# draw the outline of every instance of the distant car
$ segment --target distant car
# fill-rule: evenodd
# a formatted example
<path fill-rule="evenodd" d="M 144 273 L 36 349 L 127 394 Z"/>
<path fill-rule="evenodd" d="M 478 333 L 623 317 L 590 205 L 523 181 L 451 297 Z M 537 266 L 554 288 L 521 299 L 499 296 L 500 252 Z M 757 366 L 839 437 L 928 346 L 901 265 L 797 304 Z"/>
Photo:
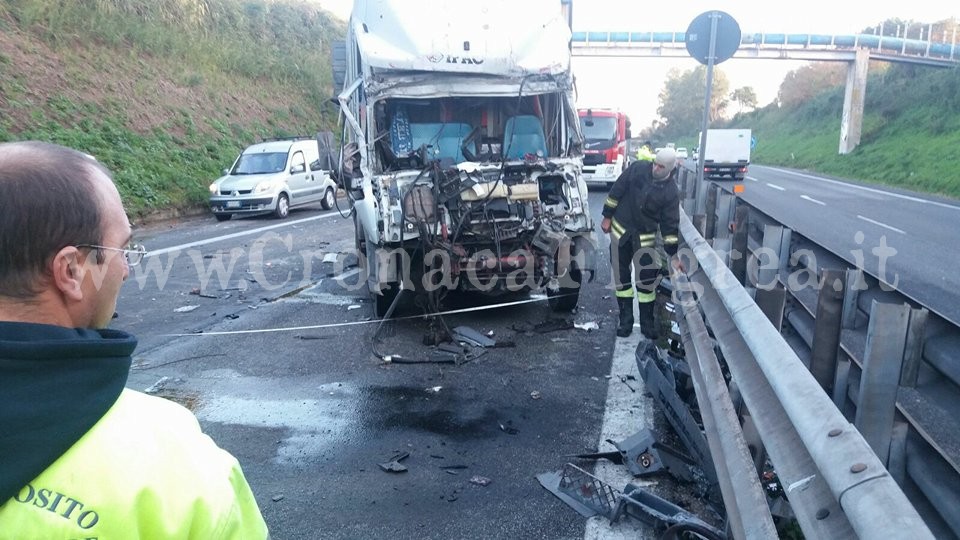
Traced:
<path fill-rule="evenodd" d="M 285 218 L 291 208 L 319 202 L 325 210 L 334 207 L 337 188 L 328 171 L 321 170 L 317 139 L 297 137 L 284 139 L 271 140 L 252 145 L 240 154 L 231 168 L 224 170 L 224 175 L 209 186 L 211 210 L 218 221 L 225 221 L 237 214 L 273 214 L 278 218 Z"/>
<path fill-rule="evenodd" d="M 678 159 L 686 159 L 689 157 L 687 148 L 683 147 L 680 147 L 675 149 L 676 155 Z"/>

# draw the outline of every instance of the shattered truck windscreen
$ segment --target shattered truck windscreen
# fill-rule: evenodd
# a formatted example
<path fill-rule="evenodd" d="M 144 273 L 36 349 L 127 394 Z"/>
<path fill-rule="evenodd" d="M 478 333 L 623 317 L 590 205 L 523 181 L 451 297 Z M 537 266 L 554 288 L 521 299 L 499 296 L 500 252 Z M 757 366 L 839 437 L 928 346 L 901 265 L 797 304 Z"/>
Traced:
<path fill-rule="evenodd" d="M 378 313 L 398 290 L 474 290 L 493 294 L 545 288 L 555 310 L 576 307 L 580 281 L 593 272 L 593 223 L 588 214 L 586 185 L 582 178 L 583 142 L 574 100 L 568 50 L 559 25 L 550 23 L 552 38 L 522 42 L 527 49 L 494 50 L 499 40 L 489 39 L 481 45 L 469 42 L 473 56 L 433 53 L 426 35 L 384 24 L 378 15 L 359 20 L 356 9 L 347 46 L 347 71 L 358 75 L 351 82 L 349 74 L 338 99 L 344 116 L 344 143 L 349 147 L 344 184 L 353 201 L 357 246 L 370 291 L 376 295 Z M 399 48 L 413 38 L 424 50 Z M 389 16 L 403 18 L 407 12 L 400 9 Z M 454 45 L 462 51 L 468 44 L 461 40 Z"/>

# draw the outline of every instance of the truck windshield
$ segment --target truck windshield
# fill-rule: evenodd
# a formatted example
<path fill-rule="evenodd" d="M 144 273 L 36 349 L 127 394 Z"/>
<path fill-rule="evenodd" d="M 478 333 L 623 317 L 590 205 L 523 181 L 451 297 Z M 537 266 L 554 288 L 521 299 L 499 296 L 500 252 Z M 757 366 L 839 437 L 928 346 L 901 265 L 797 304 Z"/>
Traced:
<path fill-rule="evenodd" d="M 260 174 L 280 172 L 285 170 L 287 154 L 284 152 L 264 152 L 260 153 L 242 154 L 232 172 L 233 175 Z"/>
<path fill-rule="evenodd" d="M 594 142 L 615 140 L 617 133 L 617 121 L 615 117 L 604 117 L 596 116 L 588 117 L 580 117 L 580 127 L 586 142 Z"/>

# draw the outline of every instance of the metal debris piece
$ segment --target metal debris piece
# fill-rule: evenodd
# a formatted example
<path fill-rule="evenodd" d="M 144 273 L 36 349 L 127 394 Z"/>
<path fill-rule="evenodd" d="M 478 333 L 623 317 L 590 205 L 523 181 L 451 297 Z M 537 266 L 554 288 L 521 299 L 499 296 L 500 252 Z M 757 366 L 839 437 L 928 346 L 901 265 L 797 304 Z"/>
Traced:
<path fill-rule="evenodd" d="M 694 461 L 680 451 L 657 441 L 655 433 L 648 429 L 641 429 L 640 431 L 620 442 L 606 440 L 618 450 L 614 452 L 601 452 L 582 454 L 574 456 L 581 459 L 605 459 L 618 464 L 625 464 L 633 476 L 642 476 L 665 470 L 681 480 L 694 482 L 695 478 L 690 467 L 695 465 Z"/>
<path fill-rule="evenodd" d="M 571 320 L 563 319 L 548 319 L 548 320 L 538 324 L 533 327 L 533 331 L 537 333 L 546 333 L 556 331 L 574 329 L 574 324 Z"/>
<path fill-rule="evenodd" d="M 347 307 L 347 311 L 358 309 L 360 309 L 362 306 L 358 304 L 352 304 L 354 305 L 350 305 Z"/>
<path fill-rule="evenodd" d="M 583 516 L 590 517 L 600 514 L 615 522 L 624 516 L 636 519 L 660 530 L 669 527 L 675 531 L 694 531 L 707 540 L 725 540 L 724 534 L 692 514 L 672 503 L 654 495 L 633 484 L 628 484 L 622 493 L 589 473 L 568 462 L 560 471 L 539 474 L 537 478 L 541 485 Z"/>
<path fill-rule="evenodd" d="M 541 398 L 542 396 L 540 392 L 536 390 L 535 390 L 531 392 L 530 396 L 531 398 L 536 400 Z"/>
<path fill-rule="evenodd" d="M 182 306 L 178 308 L 174 309 L 174 312 L 179 313 L 185 313 L 190 312 L 200 307 L 199 305 L 185 305 L 187 306 Z"/>
<path fill-rule="evenodd" d="M 492 347 L 497 343 L 492 339 L 472 328 L 465 326 L 458 326 L 453 329 L 453 338 L 457 341 L 464 341 L 479 347 Z"/>
<path fill-rule="evenodd" d="M 589 332 L 593 330 L 599 330 L 599 325 L 594 321 L 589 321 L 584 323 L 574 323 L 574 328 L 583 330 Z"/>
<path fill-rule="evenodd" d="M 509 420 L 506 424 L 502 423 L 498 423 L 500 430 L 512 435 L 519 433 L 519 430 L 511 426 Z"/>
<path fill-rule="evenodd" d="M 482 486 L 486 486 L 490 484 L 493 480 L 483 476 L 477 475 L 470 478 L 469 482 L 476 485 Z"/>
<path fill-rule="evenodd" d="M 588 518 L 599 514 L 611 519 L 615 514 L 616 506 L 620 495 L 618 491 L 576 466 L 568 463 L 560 471 L 544 473 L 536 476 L 541 485 L 583 516 Z"/>
<path fill-rule="evenodd" d="M 270 499 L 274 502 L 278 502 L 284 499 L 285 496 L 281 494 L 279 494 L 274 496 Z"/>
<path fill-rule="evenodd" d="M 408 471 L 407 467 L 399 463 L 401 461 L 405 459 L 409 456 L 409 452 L 397 452 L 388 462 L 378 463 L 378 466 L 386 472 L 398 473 Z"/>
<path fill-rule="evenodd" d="M 166 384 L 169 380 L 169 377 L 163 376 L 157 381 L 152 385 L 143 391 L 148 394 L 153 394 L 163 389 Z"/>
<path fill-rule="evenodd" d="M 667 354 L 661 355 L 653 342 L 643 338 L 636 349 L 636 362 L 647 389 L 666 413 L 666 417 L 689 453 L 705 475 L 711 491 L 719 493 L 717 476 L 706 438 L 687 406 L 676 392 L 676 379 L 671 360 Z"/>
<path fill-rule="evenodd" d="M 424 390 L 428 392 L 431 393 L 439 393 L 439 392 L 442 388 L 442 386 L 436 386 L 432 387 L 429 387 Z"/>

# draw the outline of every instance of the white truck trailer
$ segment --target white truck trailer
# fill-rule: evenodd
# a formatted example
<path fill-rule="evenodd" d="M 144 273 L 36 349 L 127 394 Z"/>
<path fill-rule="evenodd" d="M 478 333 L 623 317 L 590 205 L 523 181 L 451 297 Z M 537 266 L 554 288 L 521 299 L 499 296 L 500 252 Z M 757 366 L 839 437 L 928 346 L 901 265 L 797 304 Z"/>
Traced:
<path fill-rule="evenodd" d="M 749 167 L 752 142 L 751 129 L 708 129 L 707 134 L 705 151 L 703 154 L 704 178 L 711 180 L 728 180 L 743 181 Z"/>

